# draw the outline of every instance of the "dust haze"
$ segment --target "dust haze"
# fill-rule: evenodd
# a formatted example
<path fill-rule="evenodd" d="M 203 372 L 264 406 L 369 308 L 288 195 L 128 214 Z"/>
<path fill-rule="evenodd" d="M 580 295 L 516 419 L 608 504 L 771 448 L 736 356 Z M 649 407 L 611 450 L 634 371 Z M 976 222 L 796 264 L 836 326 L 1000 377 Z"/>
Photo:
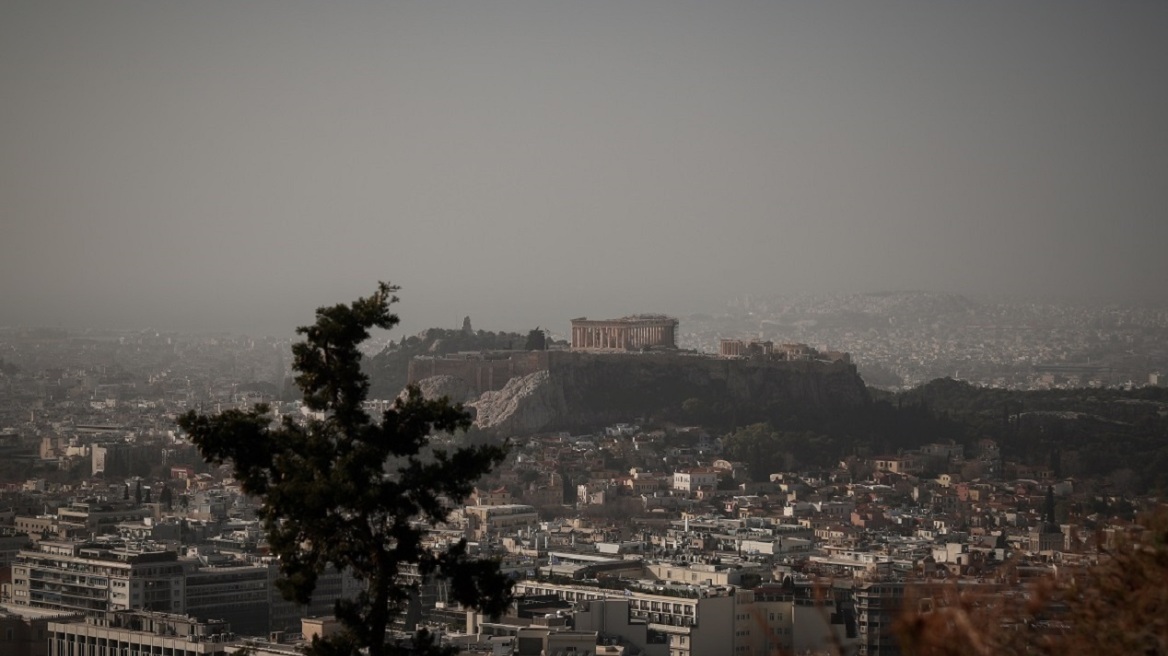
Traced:
<path fill-rule="evenodd" d="M 249 3 L 35 2 L 0 4 L 0 325 L 143 327 L 281 334 L 310 321 L 312 308 L 370 293 L 380 278 L 402 285 L 404 329 L 459 325 L 466 314 L 482 329 L 566 328 L 569 317 L 710 310 L 733 296 L 916 289 L 982 294 L 1023 294 L 1165 302 L 1168 184 L 1168 86 L 1162 82 L 1168 54 L 1168 5 L 1161 3 L 766 3 L 736 2 Z"/>

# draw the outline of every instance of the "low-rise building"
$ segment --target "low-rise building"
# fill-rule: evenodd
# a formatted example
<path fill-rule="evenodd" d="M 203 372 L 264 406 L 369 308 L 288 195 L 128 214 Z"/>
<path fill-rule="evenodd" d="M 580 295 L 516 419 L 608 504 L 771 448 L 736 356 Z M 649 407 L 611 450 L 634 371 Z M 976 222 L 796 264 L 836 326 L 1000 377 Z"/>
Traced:
<path fill-rule="evenodd" d="M 674 473 L 672 490 L 693 494 L 703 487 L 713 488 L 717 486 L 717 470 L 710 468 L 692 468 L 680 470 Z"/>
<path fill-rule="evenodd" d="M 470 524 L 468 528 L 475 539 L 483 539 L 489 535 L 496 536 L 511 534 L 521 529 L 533 526 L 538 523 L 538 514 L 533 506 L 521 504 L 503 504 L 490 506 L 474 505 L 465 507 L 465 514 Z"/>
<path fill-rule="evenodd" d="M 226 622 L 203 622 L 183 615 L 136 611 L 121 611 L 99 614 L 82 619 L 49 623 L 48 656 L 153 656 L 166 654 L 176 656 L 226 656 L 235 650 L 229 647 L 236 641 Z"/>
<path fill-rule="evenodd" d="M 735 596 L 732 587 L 669 584 L 647 581 L 623 590 L 535 581 L 519 581 L 515 587 L 516 594 L 553 595 L 571 602 L 581 602 L 599 599 L 628 599 L 631 619 L 645 621 L 650 629 L 668 635 L 669 656 L 698 656 L 733 653 L 735 641 L 734 630 Z"/>

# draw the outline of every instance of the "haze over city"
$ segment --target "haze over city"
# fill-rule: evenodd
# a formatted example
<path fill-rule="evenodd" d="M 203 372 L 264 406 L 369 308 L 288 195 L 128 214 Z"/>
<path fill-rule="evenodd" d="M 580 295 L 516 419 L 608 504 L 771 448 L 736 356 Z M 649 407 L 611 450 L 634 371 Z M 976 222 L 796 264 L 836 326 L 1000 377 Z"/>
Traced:
<path fill-rule="evenodd" d="M 492 329 L 566 328 L 568 317 L 709 310 L 738 294 L 787 294 L 905 289 L 1165 302 L 1168 184 L 1167 4 L 1159 3 L 845 3 L 515 2 L 418 4 L 38 2 L 0 4 L 0 299 L 0 325 L 139 327 L 282 334 L 311 321 L 311 308 L 370 292 L 379 278 L 401 284 L 403 328 L 458 327 L 464 315 Z"/>

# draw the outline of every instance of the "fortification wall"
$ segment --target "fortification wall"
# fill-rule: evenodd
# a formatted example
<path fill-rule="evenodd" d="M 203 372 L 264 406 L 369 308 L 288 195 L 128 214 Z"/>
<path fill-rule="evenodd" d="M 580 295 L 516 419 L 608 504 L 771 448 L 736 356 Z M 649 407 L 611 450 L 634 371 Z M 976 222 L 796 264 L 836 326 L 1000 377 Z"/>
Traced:
<path fill-rule="evenodd" d="M 547 351 L 499 351 L 461 356 L 415 357 L 410 361 L 408 369 L 408 382 L 412 384 L 429 377 L 446 375 L 455 377 L 465 381 L 476 395 L 484 392 L 501 390 L 512 378 L 526 375 L 549 368 Z"/>

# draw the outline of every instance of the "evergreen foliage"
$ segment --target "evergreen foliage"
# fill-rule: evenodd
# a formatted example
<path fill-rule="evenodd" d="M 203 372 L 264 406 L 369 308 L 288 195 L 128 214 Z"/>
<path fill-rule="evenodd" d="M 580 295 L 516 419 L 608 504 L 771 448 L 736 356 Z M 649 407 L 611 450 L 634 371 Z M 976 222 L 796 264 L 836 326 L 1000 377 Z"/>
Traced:
<path fill-rule="evenodd" d="M 1148 387 L 1129 390 L 1080 388 L 1037 391 L 1019 391 L 981 387 L 949 379 L 938 379 L 903 394 L 899 398 L 905 405 L 922 404 L 935 416 L 943 417 L 961 430 L 946 436 L 969 445 L 981 438 L 992 438 L 1002 447 L 1003 457 L 1034 465 L 1046 463 L 1061 476 L 1122 478 L 1131 479 L 1114 492 L 1168 491 L 1168 388 Z"/>
<path fill-rule="evenodd" d="M 386 640 L 386 627 L 401 613 L 418 586 L 403 579 L 404 570 L 415 567 L 425 576 L 447 579 L 453 600 L 495 615 L 505 610 L 511 599 L 511 585 L 494 561 L 470 558 L 465 541 L 434 551 L 423 544 L 429 527 L 446 520 L 453 505 L 461 503 L 473 490 L 473 482 L 505 458 L 503 448 L 489 445 L 464 446 L 449 452 L 428 446 L 432 433 L 465 430 L 471 425 L 470 415 L 446 399 L 428 400 L 412 387 L 375 421 L 363 408 L 370 384 L 361 370 L 358 346 L 374 327 L 389 329 L 399 321 L 389 310 L 398 288 L 382 282 L 373 296 L 317 310 L 315 324 L 297 329 L 306 339 L 293 347 L 294 365 L 305 405 L 322 416 L 301 425 L 288 418 L 275 425 L 267 407 L 261 404 L 249 411 L 231 410 L 212 416 L 189 412 L 177 420 L 209 463 L 229 463 L 245 491 L 261 499 L 260 512 L 272 551 L 280 560 L 280 589 L 287 598 L 303 604 L 311 598 L 318 576 L 329 566 L 350 571 L 365 587 L 356 600 L 337 603 L 336 613 L 346 629 L 339 636 L 314 641 L 309 654 L 336 656 L 399 654 Z M 429 635 L 419 631 L 408 654 L 442 654 Z"/>
<path fill-rule="evenodd" d="M 837 410 L 829 415 L 799 412 L 797 408 L 777 408 L 763 419 L 753 417 L 723 434 L 729 457 L 750 463 L 752 476 L 759 480 L 778 470 L 823 467 L 852 456 L 869 457 L 880 454 L 894 454 L 940 441 L 965 445 L 967 457 L 977 456 L 979 440 L 990 438 L 1000 447 L 1004 458 L 1027 465 L 1047 465 L 1056 477 L 1105 478 L 1113 495 L 1168 491 L 1168 388 L 1021 391 L 980 387 L 949 379 L 939 379 L 898 395 L 875 394 L 872 404 Z M 700 425 L 718 427 L 709 411 L 714 404 L 705 398 L 691 398 L 681 405 L 684 418 Z"/>
<path fill-rule="evenodd" d="M 541 351 L 547 349 L 547 340 L 545 332 L 541 328 L 537 327 L 528 332 L 524 348 L 529 351 Z"/>

